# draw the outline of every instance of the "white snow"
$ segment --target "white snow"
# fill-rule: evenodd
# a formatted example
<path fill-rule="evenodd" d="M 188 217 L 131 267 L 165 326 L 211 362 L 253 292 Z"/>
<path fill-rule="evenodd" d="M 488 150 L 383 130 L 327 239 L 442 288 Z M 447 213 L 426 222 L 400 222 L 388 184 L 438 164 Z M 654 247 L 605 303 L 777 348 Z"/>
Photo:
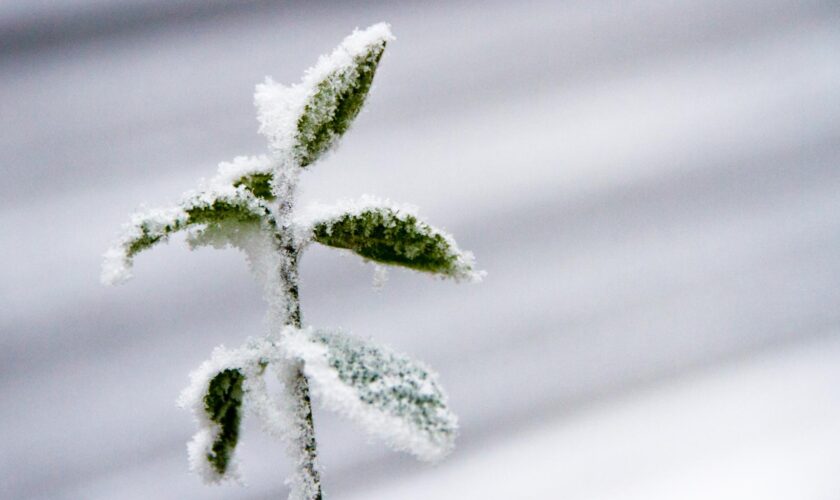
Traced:
<path fill-rule="evenodd" d="M 388 24 L 378 23 L 364 30 L 356 30 L 328 55 L 322 55 L 316 64 L 305 72 L 301 82 L 288 86 L 276 82 L 269 77 L 262 83 L 256 86 L 254 100 L 260 125 L 259 130 L 268 140 L 270 148 L 279 168 L 285 165 L 297 165 L 300 160 L 294 156 L 297 134 L 297 124 L 309 99 L 315 92 L 318 85 L 331 75 L 352 66 L 355 58 L 363 54 L 371 47 L 394 39 Z M 338 84 L 337 79 L 332 79 L 333 83 Z"/>
<path fill-rule="evenodd" d="M 347 215 L 359 215 L 368 211 L 387 210 L 399 219 L 404 221 L 407 216 L 413 216 L 418 218 L 418 207 L 412 204 L 395 202 L 387 198 L 382 198 L 367 194 L 355 199 L 343 198 L 331 204 L 313 203 L 295 215 L 295 223 L 303 230 L 310 230 L 315 224 L 337 219 Z"/>
<path fill-rule="evenodd" d="M 443 427 L 431 427 L 427 420 L 419 424 L 416 407 L 406 407 L 404 403 L 386 408 L 376 406 L 376 402 L 364 399 L 358 389 L 340 378 L 338 370 L 331 364 L 328 346 L 313 339 L 313 330 L 308 328 L 283 337 L 281 343 L 289 356 L 303 361 L 304 372 L 310 383 L 312 394 L 318 398 L 325 407 L 355 422 L 371 435 L 379 437 L 395 450 L 408 452 L 425 461 L 436 461 L 444 457 L 453 449 L 457 418 L 444 408 L 439 408 L 433 418 L 435 424 Z M 431 398 L 442 398 L 445 404 L 445 395 L 439 393 L 435 374 L 421 364 L 414 362 L 414 366 L 429 374 L 427 378 L 419 382 L 417 391 Z M 371 390 L 391 397 L 392 392 L 403 384 L 404 380 L 393 380 L 394 374 L 382 373 L 373 384 L 368 386 Z M 413 377 L 408 371 L 401 371 L 400 377 Z M 379 348 L 383 352 L 390 354 L 387 349 Z M 400 356 L 399 361 L 405 361 L 404 357 Z"/>
<path fill-rule="evenodd" d="M 230 479 L 241 481 L 235 452 L 232 457 L 228 470 L 223 477 L 212 466 L 207 458 L 220 431 L 220 426 L 208 418 L 205 409 L 204 397 L 213 378 L 219 373 L 228 369 L 237 369 L 244 375 L 242 410 L 257 417 L 264 431 L 285 443 L 287 454 L 297 466 L 286 481 L 290 488 L 289 500 L 304 500 L 312 497 L 311 493 L 316 488 L 308 474 L 302 473 L 305 462 L 301 454 L 300 440 L 302 433 L 299 423 L 302 409 L 301 402 L 295 399 L 291 389 L 296 372 L 299 368 L 299 361 L 289 359 L 280 344 L 266 337 L 258 339 L 248 339 L 244 346 L 233 350 L 220 346 L 213 350 L 211 358 L 190 374 L 190 383 L 178 399 L 179 406 L 190 409 L 199 428 L 187 446 L 190 470 L 200 475 L 206 483 L 216 483 Z M 276 374 L 282 385 L 279 398 L 273 398 L 268 392 L 265 377 L 268 370 Z M 292 326 L 286 326 L 281 333 L 283 338 L 294 338 L 300 331 Z"/>
<path fill-rule="evenodd" d="M 235 451 L 224 477 L 220 475 L 207 460 L 207 456 L 212 453 L 212 446 L 221 430 L 220 426 L 206 415 L 204 399 L 211 381 L 220 372 L 230 369 L 236 369 L 246 378 L 243 384 L 244 396 L 242 404 L 244 409 L 254 407 L 257 411 L 262 412 L 265 402 L 265 394 L 263 388 L 261 362 L 278 359 L 272 344 L 263 340 L 250 339 L 242 348 L 230 350 L 221 345 L 215 348 L 209 360 L 201 364 L 199 368 L 190 373 L 190 383 L 182 392 L 178 400 L 179 406 L 190 409 L 199 428 L 187 446 L 190 470 L 200 475 L 206 483 L 217 483 L 226 479 L 235 479 L 239 477 Z M 281 419 L 273 414 L 267 420 L 272 428 L 279 427 Z M 261 412 L 259 416 L 269 416 Z"/>
<path fill-rule="evenodd" d="M 257 173 L 268 173 L 272 171 L 272 166 L 270 158 L 264 154 L 257 156 L 237 156 L 230 162 L 221 162 L 218 167 L 217 175 L 211 179 L 210 184 L 214 189 L 223 189 L 228 186 L 232 186 L 237 181 L 245 176 Z"/>
<path fill-rule="evenodd" d="M 305 86 L 314 87 L 335 72 L 353 65 L 356 57 L 364 55 L 372 46 L 379 45 L 396 39 L 391 32 L 389 23 L 380 22 L 362 30 L 356 29 L 341 42 L 330 54 L 320 56 L 318 62 L 306 71 L 301 83 Z"/>
<path fill-rule="evenodd" d="M 301 368 L 299 360 L 287 359 L 285 363 L 278 363 L 274 365 L 274 370 L 284 389 L 281 394 L 282 403 L 285 413 L 285 419 L 291 424 L 285 436 L 286 452 L 294 467 L 284 483 L 289 486 L 289 493 L 288 500 L 309 500 L 315 497 L 319 486 L 306 468 L 310 465 L 320 474 L 320 465 L 317 459 L 311 464 L 306 448 L 307 442 L 307 431 L 301 424 L 311 412 L 311 405 L 307 408 L 303 402 L 296 398 L 295 387 L 298 382 L 298 373 Z M 284 329 L 282 337 L 286 338 L 298 334 L 299 330 L 291 325 Z"/>
<path fill-rule="evenodd" d="M 124 224 L 122 236 L 103 254 L 101 277 L 102 284 L 112 285 L 125 282 L 132 277 L 131 270 L 133 258 L 128 255 L 128 248 L 131 242 L 143 236 L 143 228 L 147 230 L 150 235 L 158 235 L 165 240 L 166 236 L 164 228 L 184 224 L 187 220 L 187 212 L 180 206 L 160 209 L 148 209 L 132 214 L 128 223 Z"/>
<path fill-rule="evenodd" d="M 444 276 L 453 279 L 457 282 L 463 281 L 476 283 L 481 282 L 487 274 L 485 270 L 477 270 L 474 256 L 472 252 L 459 249 L 454 237 L 450 234 L 429 224 L 419 216 L 417 206 L 401 203 L 366 194 L 357 199 L 342 199 L 333 204 L 314 203 L 296 215 L 294 220 L 298 241 L 310 241 L 312 237 L 312 231 L 315 225 L 322 224 L 328 224 L 332 221 L 336 221 L 347 215 L 358 216 L 368 212 L 378 212 L 392 216 L 399 220 L 406 221 L 410 216 L 417 220 L 416 228 L 420 231 L 431 237 L 439 235 L 446 241 L 450 253 L 456 260 L 455 270 L 453 274 Z"/>
<path fill-rule="evenodd" d="M 110 285 L 122 283 L 130 279 L 133 256 L 129 255 L 130 246 L 141 237 L 146 236 L 159 238 L 159 242 L 166 241 L 171 233 L 184 229 L 190 224 L 188 211 L 192 209 L 211 206 L 218 201 L 224 201 L 242 208 L 260 217 L 270 214 L 270 208 L 261 200 L 254 197 L 242 186 L 235 188 L 231 185 L 218 184 L 200 191 L 187 191 L 177 206 L 142 210 L 131 215 L 129 222 L 124 225 L 122 234 L 104 254 L 101 275 L 101 281 L 105 284 Z"/>

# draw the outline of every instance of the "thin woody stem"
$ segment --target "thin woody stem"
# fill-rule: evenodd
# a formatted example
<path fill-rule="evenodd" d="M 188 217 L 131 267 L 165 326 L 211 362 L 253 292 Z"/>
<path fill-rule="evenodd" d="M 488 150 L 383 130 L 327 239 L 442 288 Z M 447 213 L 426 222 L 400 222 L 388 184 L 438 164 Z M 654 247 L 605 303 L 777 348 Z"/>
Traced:
<path fill-rule="evenodd" d="M 322 496 L 320 476 L 316 466 L 317 452 L 308 382 L 299 367 L 295 374 L 293 393 L 299 404 L 299 410 L 298 414 L 301 433 L 298 441 L 300 457 L 299 471 L 307 487 L 304 491 L 308 496 L 308 500 L 322 500 Z"/>
<path fill-rule="evenodd" d="M 295 240 L 292 225 L 290 220 L 294 205 L 296 188 L 299 171 L 294 167 L 277 172 L 275 179 L 275 189 L 279 202 L 278 212 L 279 216 L 278 232 L 276 233 L 277 247 L 283 256 L 280 272 L 280 277 L 285 294 L 285 324 L 299 328 L 302 324 L 298 285 L 298 264 L 300 248 Z M 302 365 L 298 364 L 287 383 L 294 399 L 297 403 L 295 412 L 296 426 L 299 430 L 297 441 L 297 474 L 298 484 L 292 487 L 299 489 L 298 493 L 307 500 L 322 500 L 321 480 L 317 465 L 317 449 L 308 380 L 302 370 Z"/>
<path fill-rule="evenodd" d="M 307 500 L 321 500 L 322 496 L 320 475 L 316 465 L 317 459 L 317 449 L 308 380 L 302 370 L 302 366 L 298 365 L 293 376 L 291 391 L 298 404 L 296 415 L 300 432 L 298 439 L 298 463 L 300 478 L 306 488 L 301 492 L 307 495 Z M 281 271 L 281 277 L 286 287 L 287 303 L 287 324 L 301 328 L 301 315 L 297 282 L 298 266 L 298 250 L 291 244 L 283 245 L 282 250 L 286 257 L 286 264 Z"/>

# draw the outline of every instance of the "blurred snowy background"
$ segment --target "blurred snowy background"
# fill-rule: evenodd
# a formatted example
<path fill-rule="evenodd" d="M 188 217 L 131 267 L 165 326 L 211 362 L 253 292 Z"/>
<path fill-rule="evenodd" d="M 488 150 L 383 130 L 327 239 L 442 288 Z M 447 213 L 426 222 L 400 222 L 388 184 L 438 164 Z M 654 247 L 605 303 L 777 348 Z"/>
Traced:
<path fill-rule="evenodd" d="M 375 337 L 437 368 L 463 426 L 457 449 L 444 463 L 431 467 L 367 441 L 352 425 L 322 410 L 315 413 L 329 499 L 555 498 L 570 499 L 776 498 L 840 499 L 840 115 L 840 3 L 829 1 L 619 0 L 527 2 L 360 2 L 5 0 L 0 3 L 0 450 L 0 498 L 86 499 L 285 498 L 282 480 L 288 470 L 281 447 L 247 420 L 239 454 L 247 486 L 206 487 L 187 472 L 185 444 L 194 430 L 189 414 L 174 403 L 188 376 L 219 342 L 231 346 L 262 331 L 264 306 L 239 253 L 203 250 L 190 254 L 180 238 L 139 258 L 132 283 L 109 289 L 98 284 L 100 255 L 139 204 L 164 205 L 214 172 L 217 162 L 264 151 L 252 105 L 252 87 L 266 75 L 290 83 L 355 27 L 388 20 L 399 39 L 388 47 L 367 106 L 338 151 L 303 178 L 302 202 L 372 194 L 417 204 L 428 220 L 451 231 L 490 274 L 484 284 L 459 286 L 396 270 L 382 292 L 371 288 L 372 269 L 355 258 L 315 247 L 302 262 L 304 321 Z"/>

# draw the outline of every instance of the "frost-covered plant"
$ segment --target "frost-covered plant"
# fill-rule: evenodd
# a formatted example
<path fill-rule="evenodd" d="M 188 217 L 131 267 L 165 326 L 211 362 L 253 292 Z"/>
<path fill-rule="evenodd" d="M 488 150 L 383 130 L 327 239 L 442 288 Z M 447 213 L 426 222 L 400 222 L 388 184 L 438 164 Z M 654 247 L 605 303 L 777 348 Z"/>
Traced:
<path fill-rule="evenodd" d="M 237 476 L 234 456 L 241 418 L 246 409 L 259 417 L 266 431 L 286 441 L 297 470 L 288 481 L 293 499 L 318 499 L 322 497 L 310 398 L 313 393 L 328 408 L 345 415 L 393 446 L 428 461 L 440 458 L 452 449 L 457 423 L 434 373 L 422 364 L 387 349 L 340 332 L 303 327 L 298 296 L 298 263 L 302 252 L 311 242 L 351 251 L 376 264 L 395 265 L 460 281 L 479 281 L 484 273 L 477 271 L 471 253 L 459 250 L 451 236 L 419 219 L 412 208 L 367 196 L 327 207 L 315 207 L 303 215 L 293 212 L 298 175 L 336 146 L 363 105 L 386 44 L 393 39 L 387 24 L 378 24 L 349 35 L 330 55 L 322 56 L 297 85 L 285 86 L 268 79 L 256 88 L 255 99 L 261 131 L 268 139 L 269 155 L 236 158 L 230 163 L 220 163 L 218 174 L 198 190 L 186 193 L 176 206 L 133 214 L 122 236 L 105 255 L 102 278 L 107 284 L 126 281 L 136 255 L 184 229 L 190 246 L 234 247 L 243 250 L 269 304 L 268 332 L 264 337 L 248 339 L 240 349 L 216 348 L 209 359 L 190 375 L 191 382 L 179 399 L 180 404 L 191 409 L 200 428 L 188 446 L 190 467 L 210 483 Z M 278 402 L 268 395 L 264 375 L 269 368 L 277 374 L 284 387 Z"/>

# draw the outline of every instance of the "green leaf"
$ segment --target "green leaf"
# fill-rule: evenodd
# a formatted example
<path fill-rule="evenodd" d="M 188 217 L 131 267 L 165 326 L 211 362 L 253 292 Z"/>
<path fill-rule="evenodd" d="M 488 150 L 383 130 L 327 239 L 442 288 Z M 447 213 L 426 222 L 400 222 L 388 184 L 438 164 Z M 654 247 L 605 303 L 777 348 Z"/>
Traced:
<path fill-rule="evenodd" d="M 252 227 L 262 224 L 274 227 L 274 220 L 265 201 L 256 197 L 244 186 L 235 188 L 228 186 L 221 190 L 188 194 L 178 206 L 166 209 L 154 209 L 133 215 L 122 237 L 106 252 L 102 273 L 102 281 L 108 285 L 124 281 L 131 276 L 130 269 L 137 254 L 167 239 L 172 234 L 192 226 L 202 226 L 206 229 L 226 229 L 231 234 L 235 234 L 244 226 Z"/>
<path fill-rule="evenodd" d="M 251 224 L 257 224 L 261 222 L 272 222 L 268 207 L 264 205 L 245 188 L 241 187 L 232 193 L 201 193 L 188 197 L 181 202 L 180 206 L 169 210 L 155 210 L 142 214 L 135 215 L 129 228 L 130 232 L 136 234 L 127 238 L 123 244 L 129 258 L 161 241 L 166 240 L 169 235 L 194 225 Z"/>
<path fill-rule="evenodd" d="M 266 389 L 263 373 L 268 364 L 285 358 L 285 354 L 269 339 L 249 339 L 242 347 L 233 350 L 220 346 L 213 350 L 211 357 L 190 374 L 190 384 L 182 392 L 178 400 L 180 406 L 191 410 L 199 427 L 188 444 L 187 448 L 191 471 L 198 473 L 209 484 L 239 477 L 234 454 L 239 437 L 240 425 L 244 411 L 249 410 L 263 418 L 267 428 L 273 433 L 287 438 L 282 429 L 284 421 L 278 408 L 271 401 Z"/>
<path fill-rule="evenodd" d="M 255 210 L 253 205 L 249 204 L 243 200 L 235 198 L 218 198 L 207 204 L 197 204 L 189 207 L 185 210 L 188 216 L 187 224 L 217 224 L 229 222 L 240 223 L 257 223 L 267 214 L 261 210 Z"/>
<path fill-rule="evenodd" d="M 171 215 L 162 217 L 157 213 L 145 219 L 141 218 L 136 221 L 136 230 L 139 234 L 125 242 L 126 253 L 129 258 L 134 257 L 137 253 L 150 248 L 159 242 L 166 240 L 169 235 L 193 225 L 202 224 L 251 223 L 258 223 L 268 216 L 268 210 L 242 198 L 232 197 L 224 198 L 220 197 L 208 202 L 198 201 L 186 202 L 180 211 L 176 210 L 170 211 Z"/>
<path fill-rule="evenodd" d="M 385 206 L 372 206 L 357 210 L 351 210 L 341 215 L 318 221 L 312 225 L 313 240 L 322 244 L 350 250 L 365 258 L 379 263 L 406 267 L 417 271 L 433 273 L 457 279 L 479 279 L 481 274 L 473 270 L 473 259 L 470 253 L 459 250 L 453 239 L 444 232 L 432 227 L 411 214 Z"/>
<path fill-rule="evenodd" d="M 315 91 L 308 100 L 297 123 L 296 154 L 302 168 L 314 162 L 325 152 L 331 148 L 346 131 L 361 110 L 371 86 L 377 67 L 387 43 L 383 38 L 368 46 L 359 54 L 354 57 L 351 64 L 330 73 L 317 84 Z"/>
<path fill-rule="evenodd" d="M 248 191 L 256 197 L 269 201 L 274 201 L 276 197 L 273 195 L 271 184 L 273 177 L 273 173 L 253 173 L 240 178 L 233 183 L 234 187 L 244 186 Z"/>
<path fill-rule="evenodd" d="M 284 338 L 284 346 L 291 355 L 303 361 L 305 374 L 312 384 L 315 392 L 325 405 L 354 420 L 370 432 L 383 438 L 395 448 L 413 453 L 422 459 L 435 460 L 446 454 L 453 446 L 457 428 L 457 418 L 447 407 L 447 398 L 437 381 L 437 375 L 423 364 L 381 346 L 337 332 L 303 330 L 297 335 Z"/>
<path fill-rule="evenodd" d="M 234 450 L 238 441 L 242 409 L 244 376 L 238 369 L 227 369 L 217 374 L 210 382 L 204 399 L 205 409 L 208 418 L 220 426 L 220 430 L 212 446 L 212 452 L 207 454 L 207 459 L 215 471 L 220 475 L 224 475 L 227 469 Z"/>

